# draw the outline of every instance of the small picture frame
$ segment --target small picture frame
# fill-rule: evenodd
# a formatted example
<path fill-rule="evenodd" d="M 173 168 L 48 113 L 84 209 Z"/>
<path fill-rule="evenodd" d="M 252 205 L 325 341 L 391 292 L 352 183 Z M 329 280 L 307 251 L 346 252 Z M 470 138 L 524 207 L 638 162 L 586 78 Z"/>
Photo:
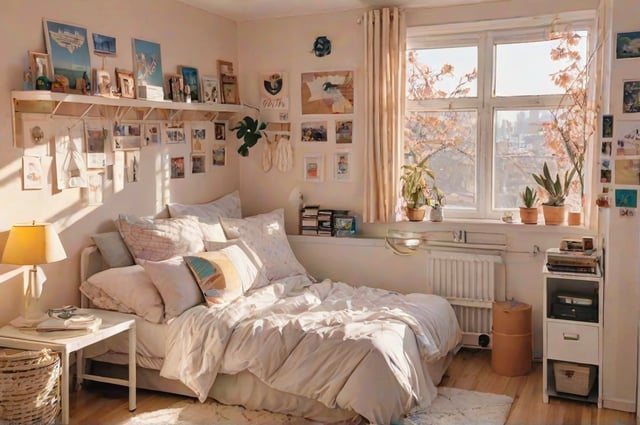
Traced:
<path fill-rule="evenodd" d="M 221 78 L 221 82 L 222 86 L 221 89 L 222 99 L 222 103 L 227 104 L 240 104 L 239 100 L 237 79 L 236 76 L 224 75 Z"/>
<path fill-rule="evenodd" d="M 218 75 L 222 76 L 223 75 L 234 75 L 233 63 L 228 61 L 222 60 L 217 60 L 218 74 Z"/>
<path fill-rule="evenodd" d="M 640 112 L 640 81 L 636 80 L 630 81 L 623 81 L 623 113 L 636 113 Z"/>
<path fill-rule="evenodd" d="M 184 91 L 184 80 L 182 74 L 173 74 L 169 76 L 169 89 L 172 102 L 185 102 Z"/>
<path fill-rule="evenodd" d="M 209 76 L 202 76 L 201 93 L 201 102 L 209 104 L 216 103 L 220 103 L 220 91 L 219 80 L 217 77 Z"/>
<path fill-rule="evenodd" d="M 171 172 L 170 177 L 171 179 L 184 178 L 185 176 L 185 165 L 184 156 L 178 157 L 171 157 L 171 168 L 170 166 Z"/>
<path fill-rule="evenodd" d="M 351 153 L 348 151 L 341 151 L 335 153 L 334 158 L 334 180 L 342 182 L 349 181 L 351 180 Z"/>
<path fill-rule="evenodd" d="M 162 143 L 161 128 L 159 123 L 145 123 L 144 132 L 144 139 L 145 145 L 153 144 L 154 145 L 158 145 Z"/>
<path fill-rule="evenodd" d="M 616 34 L 616 59 L 635 58 L 640 57 L 640 47 L 638 43 L 640 43 L 640 31 L 631 32 L 619 33 Z"/>
<path fill-rule="evenodd" d="M 356 234 L 356 217 L 349 215 L 336 215 L 334 218 L 334 236 L 339 237 L 348 237 L 352 236 Z"/>
<path fill-rule="evenodd" d="M 215 136 L 215 140 L 218 141 L 225 141 L 226 139 L 226 124 L 223 122 L 216 122 L 215 124 L 214 122 Z"/>
<path fill-rule="evenodd" d="M 194 174 L 201 174 L 206 172 L 206 156 L 203 154 L 192 154 L 191 157 L 191 173 Z"/>
<path fill-rule="evenodd" d="M 311 122 L 301 122 L 301 140 L 304 142 L 327 142 L 327 121 L 315 121 Z"/>
<path fill-rule="evenodd" d="M 200 101 L 199 96 L 200 92 L 198 71 L 196 68 L 187 66 L 179 66 L 178 69 L 181 74 L 182 74 L 184 85 L 189 87 L 189 91 L 191 102 L 197 103 Z"/>
<path fill-rule="evenodd" d="M 204 154 L 205 152 L 206 128 L 191 128 L 191 137 L 192 153 L 199 153 Z"/>
<path fill-rule="evenodd" d="M 185 134 L 184 125 L 182 122 L 176 123 L 172 123 L 164 122 L 164 132 L 163 136 L 165 143 L 169 144 L 173 144 L 186 143 L 186 139 Z"/>
<path fill-rule="evenodd" d="M 42 164 L 40 156 L 23 156 L 23 168 L 22 172 L 23 176 L 23 189 L 26 190 L 43 189 L 44 177 Z"/>
<path fill-rule="evenodd" d="M 226 166 L 226 146 L 223 144 L 214 144 L 212 150 L 212 166 Z"/>
<path fill-rule="evenodd" d="M 613 115 L 603 115 L 602 120 L 602 137 L 605 138 L 612 138 L 613 136 L 614 119 Z"/>
<path fill-rule="evenodd" d="M 111 76 L 108 71 L 104 70 L 95 70 L 95 77 L 94 79 L 96 90 L 95 94 L 101 96 L 111 96 L 112 86 Z"/>
<path fill-rule="evenodd" d="M 116 74 L 117 90 L 121 97 L 125 98 L 129 98 L 133 99 L 136 98 L 135 82 L 134 75 L 132 71 L 116 68 Z"/>
<path fill-rule="evenodd" d="M 123 122 L 119 123 L 114 123 L 113 132 L 113 150 L 137 150 L 141 149 L 142 141 L 142 135 L 141 124 L 138 122 L 134 122 L 126 123 Z"/>
<path fill-rule="evenodd" d="M 353 120 L 339 120 L 335 122 L 336 140 L 336 144 L 351 144 L 353 141 Z"/>
<path fill-rule="evenodd" d="M 304 181 L 309 182 L 318 183 L 323 181 L 323 154 L 308 154 L 304 156 Z"/>
<path fill-rule="evenodd" d="M 116 38 L 112 36 L 109 36 L 96 33 L 92 33 L 93 45 L 93 50 L 94 54 L 102 56 L 116 56 Z"/>
<path fill-rule="evenodd" d="M 49 81 L 53 81 L 53 70 L 51 62 L 50 57 L 47 53 L 43 53 L 39 52 L 29 51 L 29 62 L 33 77 L 34 80 L 41 76 L 46 77 Z"/>

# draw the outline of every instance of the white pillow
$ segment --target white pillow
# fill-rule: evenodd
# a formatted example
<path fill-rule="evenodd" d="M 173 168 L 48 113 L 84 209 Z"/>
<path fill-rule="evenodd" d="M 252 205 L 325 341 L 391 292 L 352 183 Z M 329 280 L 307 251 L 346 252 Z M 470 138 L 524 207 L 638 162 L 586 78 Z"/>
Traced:
<path fill-rule="evenodd" d="M 127 313 L 134 313 L 152 323 L 161 323 L 164 316 L 164 305 L 159 292 L 141 265 L 132 265 L 130 266 L 107 269 L 90 276 L 81 286 L 81 290 L 97 307 L 111 310 L 115 310 Z"/>
<path fill-rule="evenodd" d="M 120 214 L 116 222 L 117 227 L 127 246 L 135 258 L 137 263 L 139 259 L 154 261 L 161 261 L 179 255 L 187 255 L 204 251 L 203 235 L 197 220 L 186 218 L 167 218 L 163 219 L 157 218 L 138 217 L 132 215 Z"/>
<path fill-rule="evenodd" d="M 199 223 L 205 240 L 220 241 L 226 240 L 219 221 L 220 217 L 242 218 L 239 191 L 235 191 L 216 200 L 202 204 L 183 204 L 173 203 L 167 205 L 169 213 L 171 217 L 194 217 Z"/>
<path fill-rule="evenodd" d="M 290 246 L 284 227 L 284 210 L 280 208 L 268 213 L 240 219 L 221 217 L 220 220 L 227 239 L 239 238 L 254 252 L 261 261 L 266 275 L 269 281 L 300 274 L 306 274 L 305 268 L 299 263 Z"/>
<path fill-rule="evenodd" d="M 149 276 L 160 294 L 164 302 L 165 310 L 164 320 L 168 321 L 173 318 L 178 316 L 187 309 L 204 302 L 203 296 L 201 291 L 191 272 L 185 262 L 182 256 L 177 256 L 166 260 L 157 262 L 151 261 L 141 261 L 142 266 Z"/>

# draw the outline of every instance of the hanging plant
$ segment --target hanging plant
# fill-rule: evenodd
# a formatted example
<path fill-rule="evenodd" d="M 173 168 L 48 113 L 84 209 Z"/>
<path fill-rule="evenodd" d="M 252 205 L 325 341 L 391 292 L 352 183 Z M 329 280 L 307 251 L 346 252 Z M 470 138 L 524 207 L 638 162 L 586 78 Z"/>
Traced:
<path fill-rule="evenodd" d="M 266 123 L 255 120 L 249 116 L 245 116 L 242 120 L 238 122 L 236 126 L 231 129 L 232 131 L 236 131 L 236 138 L 243 140 L 243 144 L 237 150 L 241 156 L 248 156 L 250 147 L 254 146 L 262 136 L 262 132 L 266 127 Z"/>

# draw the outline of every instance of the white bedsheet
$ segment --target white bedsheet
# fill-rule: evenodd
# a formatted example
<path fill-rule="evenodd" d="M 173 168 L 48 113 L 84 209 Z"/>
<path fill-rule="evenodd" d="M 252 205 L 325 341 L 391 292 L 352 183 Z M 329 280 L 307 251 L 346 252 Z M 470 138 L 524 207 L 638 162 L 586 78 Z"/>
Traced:
<path fill-rule="evenodd" d="M 365 287 L 358 288 L 327 280 L 313 285 L 305 276 L 295 276 L 256 290 L 227 305 L 210 307 L 196 306 L 170 322 L 167 338 L 167 350 L 160 376 L 180 380 L 204 401 L 218 373 L 235 374 L 247 369 L 271 387 L 282 391 L 318 400 L 326 406 L 354 410 L 372 423 L 384 424 L 398 418 L 416 405 L 427 406 L 436 397 L 437 391 L 423 363 L 437 360 L 445 356 L 462 338 L 454 312 L 446 300 L 438 296 L 422 294 L 401 295 L 388 291 Z"/>

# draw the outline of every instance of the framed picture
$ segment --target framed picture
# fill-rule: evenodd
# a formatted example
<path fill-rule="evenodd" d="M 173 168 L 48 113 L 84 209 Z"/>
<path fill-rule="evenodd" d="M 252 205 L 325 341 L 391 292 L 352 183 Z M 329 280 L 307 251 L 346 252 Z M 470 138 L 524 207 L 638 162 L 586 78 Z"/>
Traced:
<path fill-rule="evenodd" d="M 353 120 L 338 120 L 335 125 L 336 137 L 336 143 L 341 144 L 351 144 L 353 141 Z"/>
<path fill-rule="evenodd" d="M 334 180 L 339 181 L 351 181 L 351 153 L 347 151 L 343 151 L 341 152 L 336 152 L 334 156 Z"/>
<path fill-rule="evenodd" d="M 186 143 L 185 131 L 184 130 L 184 125 L 182 122 L 176 123 L 172 123 L 164 122 L 164 132 L 163 136 L 166 144 Z"/>
<path fill-rule="evenodd" d="M 171 100 L 175 102 L 185 102 L 184 91 L 184 80 L 182 74 L 171 74 L 168 79 L 169 83 L 169 87 Z"/>
<path fill-rule="evenodd" d="M 135 88 L 135 84 L 134 75 L 132 71 L 120 69 L 116 68 L 116 74 L 117 90 L 121 97 L 126 98 L 132 98 L 132 99 L 136 97 Z"/>
<path fill-rule="evenodd" d="M 206 156 L 203 154 L 194 154 L 192 155 L 191 156 L 191 166 L 192 164 L 191 173 L 194 174 L 198 174 L 205 173 L 206 171 Z"/>
<path fill-rule="evenodd" d="M 162 88 L 164 80 L 162 70 L 160 44 L 153 42 L 133 38 L 134 71 L 136 85 L 148 85 Z"/>
<path fill-rule="evenodd" d="M 623 113 L 635 113 L 640 112 L 640 81 L 624 81 L 623 86 Z"/>
<path fill-rule="evenodd" d="M 109 133 L 102 120 L 86 119 L 85 122 L 85 137 L 87 157 L 87 168 L 92 169 L 101 169 L 105 167 L 106 163 L 106 143 Z"/>
<path fill-rule="evenodd" d="M 195 153 L 205 153 L 205 149 L 206 129 L 204 128 L 192 128 L 191 132 L 191 136 L 192 152 Z"/>
<path fill-rule="evenodd" d="M 223 141 L 226 140 L 226 126 L 224 122 L 216 122 L 215 124 L 214 122 L 215 136 L 215 140 L 219 141 Z"/>
<path fill-rule="evenodd" d="M 316 121 L 312 122 L 301 122 L 301 140 L 304 142 L 327 142 L 327 121 Z"/>
<path fill-rule="evenodd" d="M 308 154 L 304 156 L 304 182 L 322 182 L 323 178 L 323 154 Z"/>
<path fill-rule="evenodd" d="M 96 89 L 95 94 L 102 96 L 111 96 L 111 92 L 112 86 L 111 77 L 108 71 L 104 70 L 95 70 L 94 84 Z"/>
<path fill-rule="evenodd" d="M 226 166 L 226 146 L 222 144 L 214 144 L 212 151 L 212 166 Z"/>
<path fill-rule="evenodd" d="M 217 60 L 218 74 L 218 75 L 222 76 L 223 75 L 234 75 L 233 63 L 228 61 L 221 60 Z"/>
<path fill-rule="evenodd" d="M 130 150 L 125 153 L 126 170 L 125 171 L 127 182 L 130 183 L 139 182 L 140 154 L 140 150 Z"/>
<path fill-rule="evenodd" d="M 602 137 L 605 138 L 609 138 L 613 137 L 614 119 L 613 115 L 603 115 L 602 118 Z"/>
<path fill-rule="evenodd" d="M 113 135 L 113 150 L 140 150 L 142 143 L 141 125 L 139 122 L 123 123 L 116 123 L 114 124 Z"/>
<path fill-rule="evenodd" d="M 616 59 L 630 58 L 640 57 L 640 30 L 635 32 L 631 32 L 619 33 L 616 36 Z"/>
<path fill-rule="evenodd" d="M 219 80 L 217 77 L 207 76 L 202 76 L 202 82 L 201 89 L 202 87 L 201 98 L 202 103 L 220 103 L 220 93 Z"/>
<path fill-rule="evenodd" d="M 112 36 L 102 35 L 103 34 L 92 33 L 93 45 L 93 50 L 96 55 L 109 56 L 116 56 L 116 38 Z"/>
<path fill-rule="evenodd" d="M 29 51 L 29 60 L 30 66 L 34 80 L 41 76 L 46 77 L 49 81 L 53 81 L 53 70 L 49 54 L 44 53 Z"/>
<path fill-rule="evenodd" d="M 331 71 L 329 72 L 310 72 L 301 74 L 301 90 L 302 114 L 352 114 L 354 111 L 354 94 L 353 71 Z"/>
<path fill-rule="evenodd" d="M 41 158 L 37 156 L 23 156 L 23 190 L 43 189 L 43 182 L 44 178 L 43 173 L 43 168 L 41 162 Z"/>
<path fill-rule="evenodd" d="M 51 57 L 54 77 L 52 80 L 61 80 L 65 91 L 85 92 L 90 85 L 91 67 L 91 59 L 88 34 L 86 29 L 77 25 L 51 21 L 53 20 L 43 19 L 46 47 Z"/>
<path fill-rule="evenodd" d="M 189 87 L 189 91 L 191 98 L 191 102 L 200 102 L 199 95 L 200 91 L 199 84 L 199 80 L 198 71 L 196 68 L 185 66 L 179 66 L 179 71 L 182 75 L 184 81 L 184 85 Z"/>
<path fill-rule="evenodd" d="M 236 76 L 222 75 L 221 80 L 222 88 L 221 86 L 222 98 L 222 103 L 227 104 L 239 104 L 238 87 L 237 80 Z"/>
<path fill-rule="evenodd" d="M 171 176 L 170 174 L 171 179 L 181 178 L 185 178 L 185 170 L 184 157 L 171 157 Z"/>
<path fill-rule="evenodd" d="M 157 145 L 162 143 L 161 128 L 159 123 L 145 123 L 144 135 L 145 145 L 152 144 Z"/>

